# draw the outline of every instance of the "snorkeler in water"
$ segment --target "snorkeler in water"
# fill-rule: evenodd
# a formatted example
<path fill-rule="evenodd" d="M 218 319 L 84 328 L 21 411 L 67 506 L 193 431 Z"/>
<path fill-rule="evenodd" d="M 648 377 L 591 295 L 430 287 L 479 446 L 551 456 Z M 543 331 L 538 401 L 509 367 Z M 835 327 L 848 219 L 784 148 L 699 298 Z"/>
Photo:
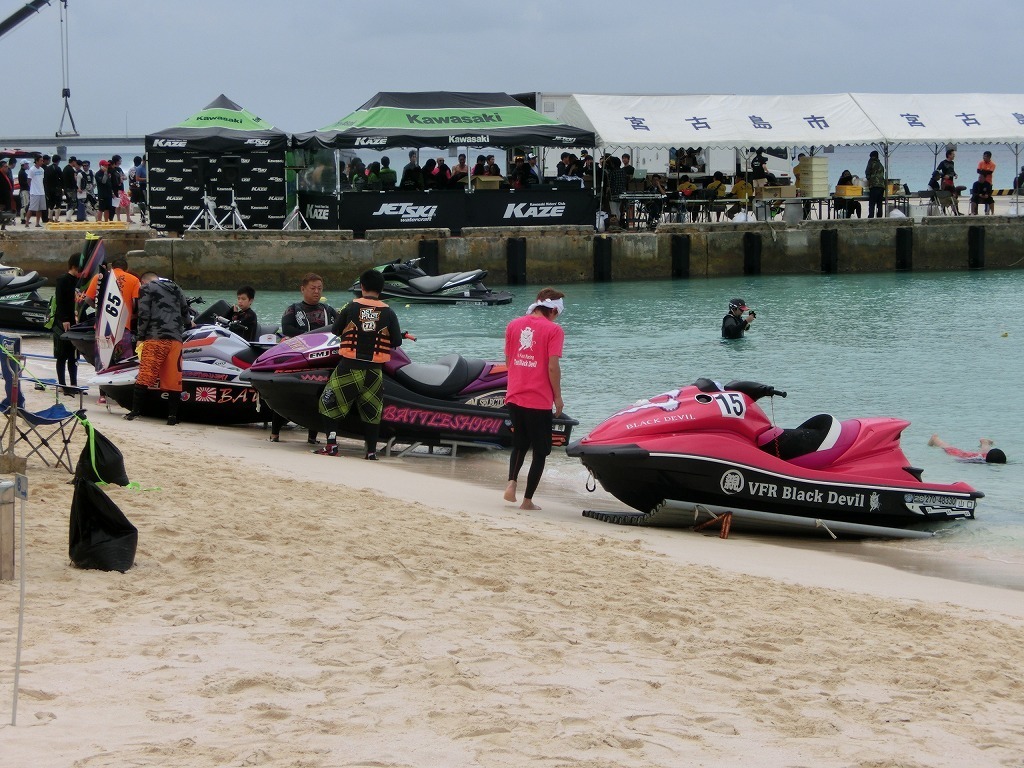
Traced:
<path fill-rule="evenodd" d="M 959 461 L 977 463 L 992 463 L 1005 464 L 1007 460 L 1005 454 L 1002 450 L 993 447 L 994 442 L 987 438 L 979 438 L 979 451 L 968 451 L 951 446 L 940 438 L 937 434 L 933 434 L 928 441 L 928 445 L 942 448 L 946 453 Z"/>

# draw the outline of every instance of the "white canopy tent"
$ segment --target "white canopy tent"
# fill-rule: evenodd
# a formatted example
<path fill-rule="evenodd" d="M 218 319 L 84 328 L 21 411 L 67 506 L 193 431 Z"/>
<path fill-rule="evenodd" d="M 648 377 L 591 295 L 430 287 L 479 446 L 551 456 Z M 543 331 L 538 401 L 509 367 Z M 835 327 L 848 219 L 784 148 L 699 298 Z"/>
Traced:
<path fill-rule="evenodd" d="M 888 177 L 888 158 L 893 148 L 910 143 L 931 145 L 936 155 L 949 143 L 1007 144 L 1016 155 L 1018 168 L 1024 141 L 1024 94 L 888 94 L 842 93 L 813 95 L 655 95 L 573 94 L 559 117 L 563 122 L 594 132 L 598 147 L 630 146 L 648 148 L 696 146 L 726 148 L 773 147 L 813 147 L 833 145 L 874 145 L 882 151 Z"/>
<path fill-rule="evenodd" d="M 850 94 L 772 96 L 710 95 L 608 95 L 574 94 L 561 115 L 562 121 L 594 131 L 599 146 L 674 147 L 699 145 L 704 147 L 815 146 L 842 144 L 874 144 L 885 139 Z"/>

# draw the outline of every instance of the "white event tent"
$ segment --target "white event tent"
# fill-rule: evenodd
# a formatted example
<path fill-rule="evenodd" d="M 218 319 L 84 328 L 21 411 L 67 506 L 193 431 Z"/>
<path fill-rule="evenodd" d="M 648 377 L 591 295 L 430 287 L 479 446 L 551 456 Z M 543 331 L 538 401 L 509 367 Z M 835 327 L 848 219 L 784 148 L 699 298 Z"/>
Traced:
<path fill-rule="evenodd" d="M 759 146 L 818 146 L 840 144 L 875 144 L 884 142 L 883 135 L 849 94 L 774 96 L 710 95 L 609 95 L 573 94 L 561 114 L 561 119 L 568 124 L 594 131 L 598 146 L 668 147 L 695 146 L 725 148 Z"/>
<path fill-rule="evenodd" d="M 844 93 L 811 95 L 650 95 L 572 94 L 559 118 L 570 125 L 593 131 L 599 147 L 626 146 L 649 148 L 690 146 L 746 148 L 760 146 L 815 147 L 833 145 L 874 145 L 881 149 L 887 163 L 891 149 L 909 143 L 931 145 L 936 155 L 948 143 L 1007 144 L 1015 154 L 1018 168 L 1024 143 L 1024 94 L 890 94 Z"/>

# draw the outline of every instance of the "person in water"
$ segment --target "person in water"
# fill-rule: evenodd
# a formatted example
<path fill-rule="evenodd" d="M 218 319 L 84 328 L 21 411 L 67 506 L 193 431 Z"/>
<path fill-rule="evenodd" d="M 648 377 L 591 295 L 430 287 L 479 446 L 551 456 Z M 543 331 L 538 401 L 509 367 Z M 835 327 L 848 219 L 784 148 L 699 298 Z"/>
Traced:
<path fill-rule="evenodd" d="M 968 451 L 951 446 L 940 438 L 937 434 L 933 434 L 928 441 L 928 445 L 942 448 L 946 453 L 959 461 L 975 463 L 991 463 L 1006 464 L 1006 455 L 1002 450 L 993 447 L 994 442 L 987 438 L 979 438 L 979 451 Z"/>
<path fill-rule="evenodd" d="M 749 309 L 742 298 L 735 298 L 730 300 L 727 314 L 723 317 L 722 326 L 722 337 L 726 339 L 735 339 L 742 338 L 745 331 L 749 329 L 756 316 L 753 310 Z M 748 314 L 746 318 L 742 317 L 745 310 Z"/>
<path fill-rule="evenodd" d="M 336 422 L 342 419 L 355 407 L 363 426 L 366 460 L 377 460 L 376 450 L 383 407 L 384 386 L 383 365 L 390 360 L 392 349 L 401 345 L 402 335 L 396 313 L 378 297 L 386 282 L 381 272 L 371 269 L 360 276 L 361 296 L 341 308 L 331 330 L 340 338 L 339 354 L 341 359 L 331 376 L 320 399 L 319 413 Z M 335 430 L 328 434 L 328 445 L 316 452 L 325 455 L 338 456 Z"/>
<path fill-rule="evenodd" d="M 532 454 L 526 487 L 520 509 L 539 510 L 533 499 L 551 449 L 553 415 L 561 415 L 564 407 L 561 392 L 560 360 L 564 343 L 564 330 L 554 321 L 564 310 L 564 294 L 552 288 L 545 288 L 539 292 L 536 301 L 528 307 L 527 314 L 510 322 L 505 331 L 505 357 L 508 376 L 506 399 L 513 435 L 508 482 L 503 497 L 508 502 L 516 502 L 517 483 L 528 449 Z"/>

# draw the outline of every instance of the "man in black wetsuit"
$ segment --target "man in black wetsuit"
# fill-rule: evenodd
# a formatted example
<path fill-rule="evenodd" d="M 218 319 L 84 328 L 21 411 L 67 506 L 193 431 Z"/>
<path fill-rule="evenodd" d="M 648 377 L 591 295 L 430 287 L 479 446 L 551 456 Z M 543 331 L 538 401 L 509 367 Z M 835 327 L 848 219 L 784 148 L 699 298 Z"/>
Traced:
<path fill-rule="evenodd" d="M 370 269 L 360 276 L 361 297 L 342 307 L 332 329 L 340 339 L 339 353 L 341 360 L 330 378 L 320 399 L 319 412 L 328 419 L 341 420 L 355 407 L 363 426 L 365 445 L 365 460 L 375 460 L 384 397 L 383 366 L 390 359 L 392 349 L 401 345 L 402 335 L 396 313 L 378 298 L 385 282 L 381 272 Z M 328 444 L 317 453 L 338 456 L 334 433 L 328 435 Z"/>
<path fill-rule="evenodd" d="M 728 313 L 723 317 L 722 326 L 722 337 L 728 339 L 735 339 L 742 338 L 745 331 L 749 329 L 753 320 L 756 316 L 753 310 L 749 309 L 742 298 L 735 298 L 730 300 Z M 745 310 L 748 314 L 745 319 L 742 314 Z"/>
<path fill-rule="evenodd" d="M 303 278 L 300 287 L 302 300 L 289 305 L 282 316 L 281 325 L 281 333 L 286 339 L 313 330 L 329 326 L 334 323 L 337 313 L 335 309 L 321 300 L 323 289 L 323 279 L 319 274 L 307 273 Z M 280 429 L 288 422 L 274 411 L 271 421 L 271 442 L 279 442 Z M 316 444 L 317 430 L 309 430 L 307 440 L 311 444 Z"/>

